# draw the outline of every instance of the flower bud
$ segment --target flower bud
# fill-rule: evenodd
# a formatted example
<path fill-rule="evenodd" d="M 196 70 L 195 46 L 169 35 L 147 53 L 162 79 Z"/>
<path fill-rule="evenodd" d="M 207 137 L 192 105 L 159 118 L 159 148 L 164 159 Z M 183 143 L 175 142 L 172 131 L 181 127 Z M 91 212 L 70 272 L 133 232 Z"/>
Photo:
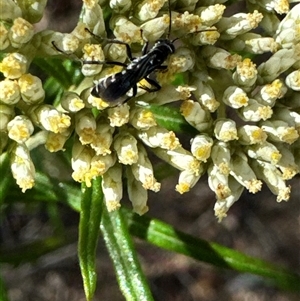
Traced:
<path fill-rule="evenodd" d="M 15 178 L 17 185 L 21 188 L 23 193 L 28 189 L 30 189 L 34 186 L 35 178 L 35 169 L 32 161 L 30 155 L 29 151 L 25 144 L 16 144 L 16 146 L 12 149 L 11 154 L 11 168 L 14 179 Z"/>
<path fill-rule="evenodd" d="M 126 170 L 128 193 L 129 198 L 132 203 L 133 209 L 134 212 L 140 215 L 142 215 L 148 211 L 149 209 L 147 205 L 147 201 L 148 197 L 147 194 L 147 190 L 143 188 L 142 183 L 136 180 L 132 173 L 130 168 L 127 168 Z"/>
<path fill-rule="evenodd" d="M 4 79 L 4 80 L 0 82 L 0 103 L 6 104 L 9 105 L 13 105 L 19 102 L 20 98 L 20 91 L 18 83 L 14 80 Z"/>
<path fill-rule="evenodd" d="M 157 182 L 154 176 L 153 172 L 153 168 L 151 163 L 143 146 L 139 144 L 138 147 L 138 158 L 137 162 L 131 165 L 131 169 L 132 173 L 137 181 L 141 182 L 144 189 L 148 189 L 157 192 L 160 190 L 161 184 Z"/>
<path fill-rule="evenodd" d="M 15 114 L 15 113 L 12 107 L 2 104 L 0 104 L 0 132 L 5 131 L 7 131 L 7 124 L 8 124 L 10 120 L 12 120 Z"/>
<path fill-rule="evenodd" d="M 26 72 L 27 68 L 27 60 L 25 56 L 19 53 L 10 53 L 4 58 L 0 64 L 0 72 L 2 72 L 4 76 L 5 77 L 11 79 L 16 79 Z"/>
<path fill-rule="evenodd" d="M 19 48 L 23 46 L 23 45 L 31 40 L 34 34 L 34 30 L 33 25 L 29 23 L 29 22 L 22 18 L 18 18 L 16 19 L 15 19 L 12 27 L 10 28 L 9 37 L 11 44 L 14 48 Z"/>
<path fill-rule="evenodd" d="M 34 130 L 33 124 L 32 123 L 28 117 L 24 115 L 18 115 L 7 124 L 8 135 L 10 139 L 14 140 L 15 141 L 20 144 L 25 142 L 32 134 Z"/>
<path fill-rule="evenodd" d="M 138 160 L 138 156 L 137 141 L 131 134 L 123 132 L 122 132 L 115 136 L 113 147 L 117 154 L 119 162 L 125 165 L 132 165 L 132 164 L 137 162 Z"/>
<path fill-rule="evenodd" d="M 197 135 L 192 139 L 191 144 L 191 152 L 195 157 L 198 160 L 204 162 L 206 162 L 208 158 L 209 158 L 211 154 L 211 150 L 213 143 L 213 139 L 210 137 L 206 135 Z"/>
<path fill-rule="evenodd" d="M 43 101 L 45 97 L 45 92 L 43 88 L 41 79 L 37 77 L 30 74 L 23 74 L 18 80 L 18 82 L 20 89 L 21 96 L 24 102 L 29 105 L 39 103 Z"/>
<path fill-rule="evenodd" d="M 122 198 L 123 194 L 122 175 L 122 168 L 121 164 L 115 164 L 115 165 L 111 167 L 103 174 L 102 179 L 102 183 L 101 183 L 105 201 L 107 208 L 108 212 L 114 211 L 120 208 L 120 202 Z"/>
<path fill-rule="evenodd" d="M 215 124 L 214 133 L 216 137 L 218 140 L 226 142 L 239 139 L 238 138 L 237 133 L 236 123 L 233 120 L 229 119 L 225 119 L 221 120 L 218 120 Z"/>

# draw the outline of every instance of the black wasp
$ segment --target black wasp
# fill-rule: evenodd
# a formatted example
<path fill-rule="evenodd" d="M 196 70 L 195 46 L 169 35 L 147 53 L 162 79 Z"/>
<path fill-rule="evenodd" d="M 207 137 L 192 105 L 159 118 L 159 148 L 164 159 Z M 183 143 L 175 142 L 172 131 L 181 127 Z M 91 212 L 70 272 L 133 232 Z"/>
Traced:
<path fill-rule="evenodd" d="M 91 92 L 92 96 L 100 98 L 112 107 L 124 103 L 137 94 L 137 83 L 143 79 L 147 81 L 151 86 L 151 88 L 141 85 L 138 86 L 148 92 L 154 92 L 160 90 L 161 86 L 154 80 L 148 77 L 154 70 L 165 70 L 168 66 L 162 65 L 169 55 L 175 52 L 174 39 L 172 42 L 169 38 L 171 27 L 171 19 L 170 0 L 168 0 L 169 12 L 169 26 L 167 38 L 158 40 L 148 52 L 148 43 L 147 41 L 143 47 L 141 57 L 133 58 L 130 47 L 127 43 L 117 40 L 110 40 L 110 43 L 115 43 L 125 45 L 127 54 L 130 61 L 129 65 L 119 62 L 104 62 L 104 64 L 113 64 L 122 66 L 125 68 L 120 72 L 102 79 L 94 86 Z M 98 64 L 101 62 L 91 61 L 84 61 L 85 64 Z M 126 93 L 132 88 L 132 96 L 126 96 Z"/>

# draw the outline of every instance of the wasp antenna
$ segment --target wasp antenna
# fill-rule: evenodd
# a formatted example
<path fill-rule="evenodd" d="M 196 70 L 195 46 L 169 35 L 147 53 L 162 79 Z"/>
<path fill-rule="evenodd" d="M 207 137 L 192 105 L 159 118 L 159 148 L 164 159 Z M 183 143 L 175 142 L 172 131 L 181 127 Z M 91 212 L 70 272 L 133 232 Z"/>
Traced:
<path fill-rule="evenodd" d="M 169 16 L 169 23 L 168 30 L 167 39 L 171 38 L 170 37 L 171 31 L 171 22 L 172 24 L 171 17 L 171 13 L 170 0 L 168 0 L 168 4 Z"/>
<path fill-rule="evenodd" d="M 61 53 L 70 58 L 73 60 L 80 62 L 82 65 L 82 60 L 79 58 L 73 53 L 67 53 L 59 48 L 55 43 L 55 41 L 52 41 L 51 43 L 55 49 L 56 50 Z"/>
<path fill-rule="evenodd" d="M 105 38 L 103 38 L 93 33 L 90 29 L 86 28 L 85 27 L 85 31 L 89 33 L 92 37 L 99 41 L 99 42 Z"/>

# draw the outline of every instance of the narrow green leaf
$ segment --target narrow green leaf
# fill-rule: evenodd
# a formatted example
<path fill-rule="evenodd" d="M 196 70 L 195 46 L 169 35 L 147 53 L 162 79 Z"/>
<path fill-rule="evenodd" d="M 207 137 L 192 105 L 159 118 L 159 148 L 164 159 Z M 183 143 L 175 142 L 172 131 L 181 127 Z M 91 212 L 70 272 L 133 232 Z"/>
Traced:
<path fill-rule="evenodd" d="M 111 258 L 112 259 L 120 288 L 127 301 L 152 301 L 153 298 L 144 275 L 141 269 L 132 241 L 130 234 L 129 234 L 127 226 L 123 219 L 121 211 L 107 212 L 107 208 L 103 208 L 103 216 L 101 225 L 101 229 Z"/>
<path fill-rule="evenodd" d="M 11 186 L 14 181 L 11 173 L 10 166 L 10 159 L 8 153 L 2 153 L 0 157 L 0 173 L 1 177 L 0 186 L 0 205 L 3 203 L 6 197 L 10 190 Z"/>
<path fill-rule="evenodd" d="M 77 236 L 73 235 L 73 233 L 68 233 L 67 237 L 62 235 L 56 236 L 52 236 L 45 239 L 34 241 L 34 242 L 12 248 L 6 248 L 8 249 L 0 248 L 0 262 L 7 263 L 15 265 L 19 265 L 25 263 L 37 260 L 40 257 L 44 255 L 54 251 L 77 240 Z"/>
<path fill-rule="evenodd" d="M 80 215 L 79 232 L 78 254 L 85 294 L 88 301 L 92 300 L 96 287 L 96 283 L 97 279 L 95 259 L 96 255 L 96 250 L 99 234 L 100 224 L 102 212 L 103 196 L 101 185 L 102 178 L 100 176 L 92 181 L 92 185 L 89 189 L 84 183 L 82 186 L 82 195 Z"/>
<path fill-rule="evenodd" d="M 0 276 L 0 300 L 3 301 L 9 301 L 9 296 L 8 298 L 7 290 L 1 275 Z"/>
<path fill-rule="evenodd" d="M 209 263 L 222 268 L 227 268 L 258 275 L 271 279 L 280 288 L 292 291 L 300 291 L 300 276 L 283 268 L 277 266 L 262 260 L 248 256 L 242 253 L 215 243 L 211 243 L 191 236 L 175 229 L 169 225 L 156 219 L 151 219 L 145 216 L 140 217 L 127 210 L 126 215 L 130 223 L 130 232 L 138 237 L 164 249 L 180 253 L 204 262 Z"/>

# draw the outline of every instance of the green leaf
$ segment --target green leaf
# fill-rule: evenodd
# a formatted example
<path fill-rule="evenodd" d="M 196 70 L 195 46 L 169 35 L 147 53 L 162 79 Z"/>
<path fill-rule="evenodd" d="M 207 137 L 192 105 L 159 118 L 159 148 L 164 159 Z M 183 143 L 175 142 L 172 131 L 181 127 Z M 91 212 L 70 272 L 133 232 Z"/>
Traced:
<path fill-rule="evenodd" d="M 111 258 L 112 259 L 120 288 L 127 301 L 152 301 L 153 298 L 144 275 L 141 269 L 128 229 L 120 210 L 108 213 L 106 208 L 103 209 L 103 217 L 101 225 L 101 229 Z"/>
<path fill-rule="evenodd" d="M 0 300 L 3 301 L 9 301 L 9 296 L 8 298 L 7 290 L 1 275 L 0 276 Z"/>
<path fill-rule="evenodd" d="M 187 133 L 194 134 L 198 133 L 198 131 L 190 125 L 188 124 L 179 111 L 179 110 L 180 109 L 169 106 L 161 106 L 153 104 L 149 104 L 146 108 L 150 109 L 150 110 L 154 115 L 157 122 L 160 126 L 172 131 L 177 132 L 183 132 Z"/>
<path fill-rule="evenodd" d="M 98 177 L 92 181 L 92 185 L 89 189 L 84 183 L 82 186 L 82 195 L 80 215 L 79 232 L 78 254 L 85 294 L 88 301 L 92 300 L 96 287 L 97 278 L 96 269 L 96 249 L 99 235 L 100 223 L 102 214 L 103 196 L 101 185 L 102 177 Z"/>
<path fill-rule="evenodd" d="M 48 237 L 45 239 L 38 240 L 28 244 L 20 245 L 16 247 L 12 248 L 0 248 L 0 262 L 5 263 L 9 263 L 14 265 L 18 265 L 36 260 L 40 257 L 44 255 L 54 251 L 61 247 L 62 247 L 76 241 L 77 237 L 71 233 L 66 236 L 61 235 Z"/>
<path fill-rule="evenodd" d="M 285 269 L 267 262 L 244 254 L 234 250 L 215 243 L 211 243 L 194 237 L 177 230 L 165 223 L 155 219 L 151 219 L 145 216 L 140 217 L 126 209 L 126 214 L 127 218 L 130 222 L 130 232 L 138 237 L 147 241 L 161 248 L 183 254 L 193 258 L 222 268 L 233 269 L 241 272 L 245 272 L 259 275 L 272 280 L 280 288 L 292 291 L 300 291 L 300 276 Z"/>
<path fill-rule="evenodd" d="M 73 78 L 74 70 L 67 70 L 66 66 L 63 64 L 61 59 L 51 58 L 44 59 L 42 58 L 35 58 L 33 63 L 43 70 L 48 74 L 46 75 L 52 76 L 55 80 L 59 82 L 61 86 L 67 89 L 73 84 Z"/>
<path fill-rule="evenodd" d="M 10 159 L 8 154 L 7 152 L 0 155 L 0 175 L 2 175 L 0 183 L 0 205 L 3 204 L 4 201 L 7 195 L 10 191 L 10 189 L 12 185 L 14 182 L 14 180 L 11 173 L 10 166 Z"/>

